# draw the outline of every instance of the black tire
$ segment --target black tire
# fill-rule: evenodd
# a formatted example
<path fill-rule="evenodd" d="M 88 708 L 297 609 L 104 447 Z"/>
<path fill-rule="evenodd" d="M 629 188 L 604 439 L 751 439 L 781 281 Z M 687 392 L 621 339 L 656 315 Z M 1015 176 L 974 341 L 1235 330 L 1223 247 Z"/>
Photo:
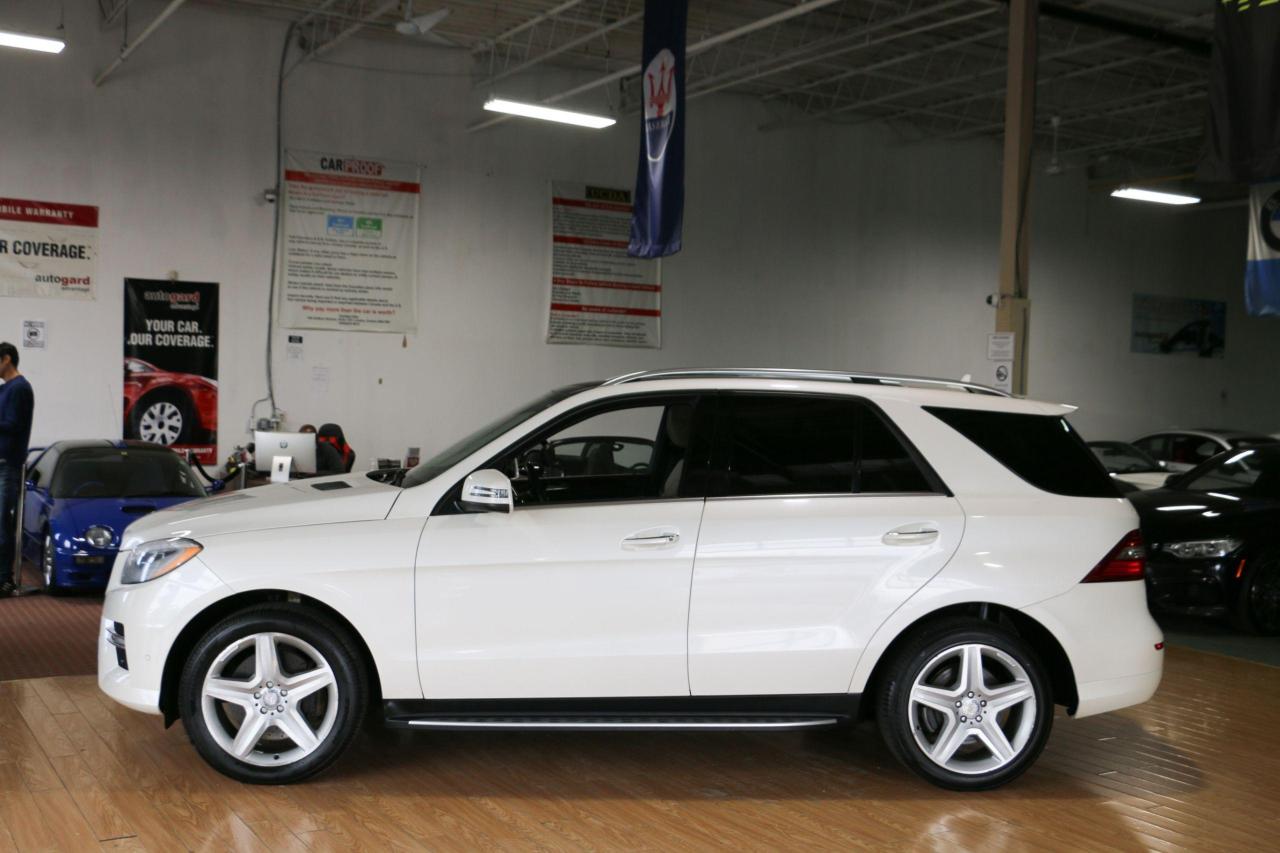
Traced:
<path fill-rule="evenodd" d="M 985 790 L 1004 785 L 1021 775 L 1038 758 L 1050 734 L 1054 712 L 1051 686 L 1044 667 L 1032 649 L 1016 635 L 994 623 L 970 618 L 949 618 L 925 626 L 906 639 L 889 661 L 876 698 L 878 726 L 891 752 L 904 766 L 936 785 L 953 790 L 970 791 Z M 936 662 L 961 646 L 978 646 L 993 650 L 982 659 L 984 671 L 990 667 L 992 682 L 1016 671 L 1005 668 L 1005 657 L 1020 666 L 1035 697 L 1034 711 L 1025 703 L 1001 712 L 985 722 L 1017 730 L 1020 734 L 1006 742 L 1014 747 L 1014 756 L 1001 766 L 980 771 L 983 760 L 994 763 L 1000 759 L 965 726 L 982 726 L 983 696 L 963 692 L 949 698 L 966 702 L 970 717 L 962 717 L 958 707 L 951 716 L 912 702 L 911 694 L 917 679 L 925 673 L 924 684 L 929 685 L 952 664 Z M 937 730 L 935 744 L 941 741 L 952 724 L 963 740 L 954 755 L 968 765 L 962 773 L 931 760 L 918 738 L 928 741 L 932 731 Z M 957 670 L 955 684 L 962 683 Z"/>
<path fill-rule="evenodd" d="M 1230 615 L 1233 626 L 1241 631 L 1252 634 L 1270 636 L 1280 634 L 1280 555 L 1265 555 L 1247 563 Z"/>
<path fill-rule="evenodd" d="M 303 607 L 283 605 L 261 605 L 236 613 L 213 626 L 194 647 L 182 672 L 179 687 L 179 707 L 187 735 L 202 757 L 219 772 L 239 781 L 254 784 L 285 784 L 299 782 L 324 770 L 340 757 L 360 729 L 368 702 L 368 679 L 363 660 L 346 630 L 329 618 Z M 245 761 L 233 756 L 219 741 L 212 728 L 220 725 L 224 737 L 234 734 L 235 723 L 229 718 L 236 706 L 211 700 L 215 708 L 213 722 L 207 718 L 204 691 L 205 678 L 215 664 L 224 668 L 222 675 L 235 663 L 235 656 L 219 662 L 217 657 L 228 648 L 251 637 L 265 634 L 280 635 L 282 671 L 286 671 L 286 658 L 305 654 L 287 643 L 299 640 L 313 649 L 331 669 L 337 696 L 332 717 L 327 716 L 331 695 L 315 693 L 301 702 L 320 701 L 322 709 L 315 714 L 328 720 L 327 729 L 312 752 L 290 763 L 263 766 L 275 752 L 288 753 L 291 747 L 281 748 L 280 744 L 294 744 L 286 736 L 283 726 L 268 728 L 259 742 L 274 748 L 253 751 Z M 253 661 L 249 661 L 249 685 L 254 679 Z"/>
<path fill-rule="evenodd" d="M 164 445 L 183 444 L 192 441 L 194 430 L 194 413 L 190 399 L 180 392 L 169 390 L 159 390 L 148 395 L 134 405 L 130 414 L 130 423 L 131 437 L 137 439 L 151 440 Z M 176 409 L 181 419 L 181 424 L 176 436 L 170 441 L 157 440 L 154 436 L 146 439 L 142 434 L 143 420 L 149 410 L 168 403 Z"/>
<path fill-rule="evenodd" d="M 62 594 L 65 590 L 57 583 L 56 568 L 53 572 L 52 578 L 49 577 L 49 562 L 51 558 L 51 549 L 56 548 L 50 533 L 46 528 L 42 541 L 40 570 L 41 574 L 41 580 L 44 590 L 47 594 L 56 596 Z"/>

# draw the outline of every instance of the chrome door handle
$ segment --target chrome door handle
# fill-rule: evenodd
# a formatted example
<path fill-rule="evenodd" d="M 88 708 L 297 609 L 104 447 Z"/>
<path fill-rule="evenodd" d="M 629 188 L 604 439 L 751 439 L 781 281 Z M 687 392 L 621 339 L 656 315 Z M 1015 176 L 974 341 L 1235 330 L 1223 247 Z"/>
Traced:
<path fill-rule="evenodd" d="M 675 544 L 679 541 L 679 532 L 671 531 L 658 534 L 640 535 L 635 535 L 627 537 L 622 540 L 622 547 L 628 549 L 640 549 L 657 548 Z"/>
<path fill-rule="evenodd" d="M 889 545 L 919 545 L 930 544 L 937 540 L 940 532 L 934 528 L 916 525 L 909 525 L 889 531 L 882 538 L 882 543 Z"/>

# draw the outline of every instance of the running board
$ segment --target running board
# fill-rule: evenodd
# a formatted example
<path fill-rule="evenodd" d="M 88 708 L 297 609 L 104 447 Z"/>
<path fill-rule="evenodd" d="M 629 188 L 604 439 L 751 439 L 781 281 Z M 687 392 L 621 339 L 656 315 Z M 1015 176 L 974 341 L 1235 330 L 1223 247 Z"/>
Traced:
<path fill-rule="evenodd" d="M 507 730 L 511 729 L 555 731 L 618 730 L 644 731 L 665 730 L 785 730 L 830 727 L 846 721 L 838 716 L 776 716 L 754 715 L 733 716 L 691 715 L 676 716 L 656 715 L 584 715 L 580 716 L 558 715 L 496 716 L 465 715 L 388 716 L 385 723 L 391 727 L 436 730 Z"/>

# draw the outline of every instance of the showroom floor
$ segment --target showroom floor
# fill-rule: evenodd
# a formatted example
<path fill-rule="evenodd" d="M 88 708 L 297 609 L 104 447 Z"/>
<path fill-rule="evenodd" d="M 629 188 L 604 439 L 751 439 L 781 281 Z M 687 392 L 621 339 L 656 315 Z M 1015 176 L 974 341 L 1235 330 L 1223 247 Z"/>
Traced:
<path fill-rule="evenodd" d="M 77 849 L 693 849 L 1090 849 L 1249 849 L 1280 831 L 1280 735 L 1272 724 L 1280 695 L 1280 668 L 1175 647 L 1169 651 L 1166 678 L 1155 700 L 1131 710 L 1078 721 L 1060 720 L 1043 759 L 1023 779 L 1000 791 L 960 796 L 929 787 L 894 764 L 872 726 L 803 734 L 406 734 L 372 728 L 332 770 L 308 784 L 286 788 L 248 788 L 217 775 L 190 748 L 180 725 L 165 731 L 157 719 L 126 710 L 101 696 L 91 675 L 0 682 L 0 850 Z"/>

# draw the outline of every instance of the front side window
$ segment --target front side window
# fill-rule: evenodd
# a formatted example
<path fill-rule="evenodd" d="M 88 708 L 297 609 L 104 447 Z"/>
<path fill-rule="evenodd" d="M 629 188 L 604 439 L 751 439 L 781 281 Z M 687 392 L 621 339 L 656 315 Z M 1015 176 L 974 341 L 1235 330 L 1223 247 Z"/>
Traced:
<path fill-rule="evenodd" d="M 1158 460 L 1165 460 L 1169 459 L 1168 450 L 1168 436 L 1160 435 L 1148 437 L 1134 442 L 1134 446 Z"/>
<path fill-rule="evenodd" d="M 695 452 L 694 437 L 696 397 L 658 399 L 652 398 L 592 408 L 557 423 L 548 430 L 522 443 L 514 452 L 507 454 L 495 465 L 511 479 L 517 506 L 627 501 L 677 498 L 687 493 L 682 487 L 691 466 L 691 454 Z"/>
<path fill-rule="evenodd" d="M 719 454 L 717 496 L 934 492 L 929 480 L 894 433 L 861 401 L 848 397 L 826 397 L 779 394 L 724 394 L 719 402 Z"/>
<path fill-rule="evenodd" d="M 1197 465 L 1205 461 L 1223 449 L 1216 441 L 1199 436 L 1191 435 L 1180 435 L 1174 437 L 1171 442 L 1170 453 L 1170 461 L 1181 464 Z"/>

